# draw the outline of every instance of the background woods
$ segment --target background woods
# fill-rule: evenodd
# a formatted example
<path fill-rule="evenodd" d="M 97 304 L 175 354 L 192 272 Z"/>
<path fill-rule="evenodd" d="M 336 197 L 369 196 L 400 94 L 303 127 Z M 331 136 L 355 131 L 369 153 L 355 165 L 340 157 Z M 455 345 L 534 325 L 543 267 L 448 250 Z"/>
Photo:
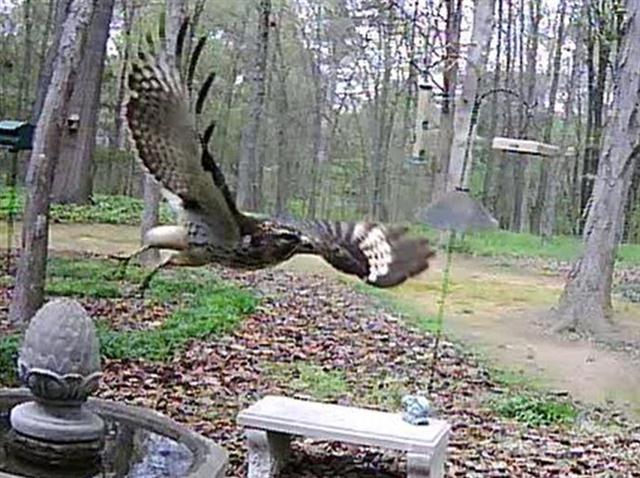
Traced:
<path fill-rule="evenodd" d="M 201 62 L 217 73 L 211 102 L 205 107 L 203 122 L 216 118 L 213 150 L 242 208 L 261 212 L 341 219 L 368 217 L 386 221 L 414 220 L 417 212 L 446 191 L 463 184 L 494 213 L 503 229 L 543 236 L 588 234 L 589 213 L 598 200 L 595 187 L 610 157 L 602 148 L 620 62 L 625 26 L 633 16 L 622 0 L 325 0 L 314 2 L 299 0 L 219 0 L 167 1 L 112 0 L 91 2 L 87 28 L 78 33 L 82 62 L 68 72 L 70 97 L 62 98 L 67 121 L 61 125 L 52 165 L 51 199 L 59 203 L 89 203 L 96 194 L 144 197 L 143 229 L 157 223 L 159 194 L 154 184 L 144 178 L 130 148 L 124 118 L 128 61 L 144 32 L 154 29 L 161 12 L 167 13 L 169 33 L 186 14 L 194 21 L 187 40 L 190 49 L 201 34 L 209 37 Z M 0 117 L 36 121 L 43 113 L 64 36 L 64 27 L 74 7 L 72 0 L 0 0 Z M 634 158 L 625 164 L 625 185 L 618 191 L 623 206 L 614 241 L 640 242 L 640 169 Z M 550 157 L 517 154 L 491 149 L 496 136 L 542 141 L 559 147 L 557 155 Z M 28 155 L 21 156 L 21 182 L 28 178 Z"/>
<path fill-rule="evenodd" d="M 341 218 L 369 215 L 381 219 L 398 220 L 413 219 L 417 205 L 423 206 L 442 191 L 448 174 L 450 150 L 453 146 L 454 168 L 459 172 L 471 110 L 478 114 L 467 180 L 472 192 L 500 218 L 502 227 L 521 232 L 580 234 L 597 170 L 602 132 L 611 95 L 619 28 L 616 1 L 536 0 L 455 1 L 451 0 L 373 1 L 346 0 L 255 2 L 185 1 L 184 11 L 198 21 L 192 36 L 206 34 L 213 38 L 202 58 L 217 74 L 213 98 L 204 115 L 218 120 L 214 149 L 242 205 L 249 209 Z M 165 3 L 120 0 L 99 3 L 89 27 L 89 38 L 78 80 L 84 87 L 71 99 L 71 114 L 78 116 L 81 128 L 65 133 L 52 196 L 57 202 L 87 202 L 93 193 L 141 195 L 142 176 L 132 158 L 122 120 L 122 107 L 126 98 L 125 65 L 140 34 L 151 27 Z M 26 119 L 38 116 L 67 5 L 65 1 L 3 1 L 0 13 L 1 117 Z M 520 137 L 556 144 L 564 151 L 560 157 L 541 159 L 490 150 L 492 136 Z M 431 86 L 434 120 L 425 125 L 425 154 L 421 161 L 411 160 L 418 83 Z M 640 218 L 637 187 L 631 187 L 625 214 L 624 239 L 640 240 Z M 472 37 L 476 5 L 488 15 L 487 37 L 479 53 L 488 53 L 485 66 L 478 65 Z M 478 72 L 477 88 L 467 91 L 471 72 Z M 457 122 L 466 130 L 454 132 L 454 110 L 462 108 Z"/>

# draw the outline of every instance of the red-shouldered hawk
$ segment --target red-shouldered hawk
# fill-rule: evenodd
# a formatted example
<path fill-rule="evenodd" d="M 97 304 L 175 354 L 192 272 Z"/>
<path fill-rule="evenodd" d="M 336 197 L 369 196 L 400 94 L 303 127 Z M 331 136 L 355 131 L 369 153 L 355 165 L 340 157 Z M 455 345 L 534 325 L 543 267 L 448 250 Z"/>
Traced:
<path fill-rule="evenodd" d="M 208 148 L 213 129 L 213 123 L 199 132 L 196 123 L 214 76 L 210 74 L 203 83 L 197 95 L 192 95 L 193 74 L 204 44 L 204 37 L 198 41 L 186 66 L 186 76 L 181 71 L 183 41 L 187 25 L 185 21 L 178 37 L 174 61 L 170 63 L 164 50 L 163 28 L 160 28 L 160 48 L 157 52 L 153 41 L 149 36 L 146 46 L 141 46 L 128 77 L 130 96 L 126 114 L 137 152 L 146 169 L 160 182 L 168 194 L 169 202 L 179 209 L 179 225 L 155 227 L 146 234 L 143 248 L 169 249 L 175 252 L 154 271 L 167 264 L 196 266 L 213 263 L 244 269 L 258 269 L 280 263 L 299 253 L 320 255 L 336 269 L 359 277 L 371 285 L 382 287 L 395 286 L 428 268 L 428 261 L 434 254 L 425 238 L 408 238 L 406 227 L 388 226 L 373 222 L 339 222 L 319 220 L 291 221 L 273 218 L 263 219 L 240 212 L 226 183 Z"/>

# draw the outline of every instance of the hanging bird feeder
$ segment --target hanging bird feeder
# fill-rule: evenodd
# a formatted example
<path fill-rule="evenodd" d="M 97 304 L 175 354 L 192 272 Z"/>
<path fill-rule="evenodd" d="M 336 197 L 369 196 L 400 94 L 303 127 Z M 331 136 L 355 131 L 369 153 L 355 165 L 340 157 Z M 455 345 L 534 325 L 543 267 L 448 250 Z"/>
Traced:
<path fill-rule="evenodd" d="M 424 223 L 443 232 L 448 232 L 445 261 L 441 291 L 436 320 L 436 339 L 434 345 L 432 362 L 427 391 L 431 392 L 438 360 L 439 344 L 442 330 L 446 298 L 448 294 L 454 237 L 456 233 L 463 234 L 467 232 L 498 228 L 498 222 L 485 207 L 470 196 L 467 190 L 460 188 L 444 194 L 441 198 L 426 209 L 420 218 Z"/>

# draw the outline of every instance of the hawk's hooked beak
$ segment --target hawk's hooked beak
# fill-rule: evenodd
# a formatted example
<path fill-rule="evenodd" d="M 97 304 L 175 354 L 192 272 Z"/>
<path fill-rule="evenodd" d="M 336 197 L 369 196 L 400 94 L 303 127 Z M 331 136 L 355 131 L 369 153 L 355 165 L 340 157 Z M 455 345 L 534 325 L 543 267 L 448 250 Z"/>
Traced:
<path fill-rule="evenodd" d="M 310 253 L 314 251 L 315 249 L 314 243 L 311 238 L 306 235 L 302 234 L 300 236 L 300 244 L 299 248 L 300 252 L 305 253 Z"/>

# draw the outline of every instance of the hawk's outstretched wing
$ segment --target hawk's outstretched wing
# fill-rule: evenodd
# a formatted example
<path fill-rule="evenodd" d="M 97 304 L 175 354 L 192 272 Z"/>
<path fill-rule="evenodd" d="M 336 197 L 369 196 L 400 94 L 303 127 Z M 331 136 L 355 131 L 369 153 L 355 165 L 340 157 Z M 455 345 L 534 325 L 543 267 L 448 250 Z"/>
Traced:
<path fill-rule="evenodd" d="M 397 285 L 427 269 L 429 265 L 429 259 L 435 255 L 434 251 L 430 248 L 427 239 L 408 237 L 408 228 L 403 226 L 387 226 L 373 222 L 343 222 L 306 220 L 291 223 L 310 241 L 304 252 L 320 255 L 330 264 L 337 269 L 348 274 L 356 275 L 368 283 L 378 287 L 391 287 Z"/>
<path fill-rule="evenodd" d="M 166 189 L 180 198 L 184 209 L 200 213 L 220 241 L 237 241 L 246 225 L 253 221 L 238 211 L 221 172 L 206 147 L 213 129 L 213 123 L 200 135 L 196 128 L 196 117 L 201 111 L 204 100 L 214 78 L 213 73 L 204 81 L 195 102 L 192 101 L 191 86 L 194 71 L 204 43 L 204 37 L 198 42 L 188 63 L 188 71 L 186 80 L 180 70 L 182 47 L 187 23 L 183 24 L 178 39 L 174 65 L 169 63 L 164 46 L 164 28 L 161 21 L 160 34 L 160 49 L 156 50 L 153 39 L 149 36 L 145 45 L 139 48 L 137 59 L 132 62 L 128 80 L 130 95 L 126 113 L 129 126 L 139 156 L 146 168 Z"/>

